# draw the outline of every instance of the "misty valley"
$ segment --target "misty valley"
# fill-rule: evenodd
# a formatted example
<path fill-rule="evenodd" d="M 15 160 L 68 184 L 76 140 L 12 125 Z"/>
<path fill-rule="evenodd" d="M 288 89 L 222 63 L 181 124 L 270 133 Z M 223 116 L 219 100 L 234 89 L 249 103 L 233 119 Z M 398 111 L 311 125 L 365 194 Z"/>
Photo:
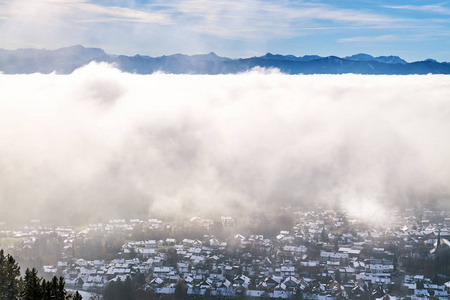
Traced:
<path fill-rule="evenodd" d="M 68 74 L 0 74 L 0 248 L 0 299 L 102 299 L 106 300 L 145 299 L 426 299 L 448 299 L 450 291 L 450 167 L 450 140 L 447 135 L 450 124 L 450 86 L 446 75 L 287 75 L 276 69 L 258 68 L 235 74 L 213 75 L 166 74 L 161 72 L 145 75 L 126 73 L 107 63 L 93 62 Z"/>

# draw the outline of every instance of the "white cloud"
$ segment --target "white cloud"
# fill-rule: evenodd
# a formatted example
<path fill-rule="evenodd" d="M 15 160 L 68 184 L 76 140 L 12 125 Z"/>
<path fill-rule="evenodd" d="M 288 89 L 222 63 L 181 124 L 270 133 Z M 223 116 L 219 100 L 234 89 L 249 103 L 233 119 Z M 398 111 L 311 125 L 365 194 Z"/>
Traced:
<path fill-rule="evenodd" d="M 270 2 L 257 0 L 245 1 L 232 0 L 228 1 L 189 0 L 180 2 L 170 1 L 164 3 L 175 13 L 181 13 L 180 20 L 184 17 L 190 18 L 194 29 L 205 34 L 217 35 L 227 38 L 260 38 L 264 36 L 294 36 L 303 34 L 297 27 L 324 27 L 317 22 L 326 21 L 339 24 L 352 24 L 356 26 L 378 26 L 382 23 L 392 25 L 401 21 L 400 20 L 377 14 L 348 9 L 343 9 L 323 4 L 299 2 L 295 3 L 287 1 Z"/>
<path fill-rule="evenodd" d="M 32 1 L 19 0 L 15 1 L 0 1 L 0 43 L 3 48 L 11 49 L 20 48 L 42 48 L 53 49 L 78 44 L 90 46 L 110 48 L 111 45 L 125 47 L 129 45 L 136 48 L 136 43 L 144 38 L 150 37 L 155 26 L 167 26 L 172 23 L 172 19 L 167 13 L 142 9 L 104 6 L 93 4 L 85 0 L 61 1 L 54 0 Z M 140 28 L 146 28 L 145 36 L 135 31 Z"/>
<path fill-rule="evenodd" d="M 338 42 L 342 43 L 365 42 L 363 43 L 370 42 L 368 43 L 377 42 L 388 42 L 397 41 L 400 39 L 394 35 L 384 35 L 382 36 L 362 36 L 347 38 L 339 39 Z"/>
<path fill-rule="evenodd" d="M 416 11 L 433 13 L 444 14 L 450 14 L 450 8 L 437 4 L 432 4 L 434 5 L 405 5 L 387 6 L 383 6 L 387 8 L 388 8 L 404 10 L 409 10 Z"/>
<path fill-rule="evenodd" d="M 450 142 L 447 130 L 450 126 L 450 89 L 447 76 L 366 76 L 350 75 L 290 76 L 271 71 L 264 74 L 256 71 L 238 75 L 139 75 L 125 74 L 107 65 L 92 64 L 69 75 L 0 75 L 0 196 L 0 218 L 6 218 L 5 211 L 19 212 L 28 217 L 48 211 L 66 218 L 85 215 L 94 218 L 124 213 L 135 214 L 163 212 L 190 214 L 236 211 L 271 205 L 321 203 L 333 202 L 378 204 L 406 202 L 411 198 L 425 195 L 444 197 L 450 196 L 449 181 Z"/>
<path fill-rule="evenodd" d="M 149 12 L 141 10 L 120 7 L 104 6 L 90 3 L 86 0 L 59 0 L 27 1 L 19 0 L 17 1 L 0 1 L 1 10 L 0 15 L 3 19 L 8 19 L 12 20 L 28 18 L 30 23 L 34 22 L 38 23 L 50 21 L 44 18 L 44 16 L 51 19 L 64 21 L 70 23 L 82 22 L 88 20 L 102 22 L 116 20 L 135 22 L 150 23 L 169 24 L 171 21 L 168 15 L 160 12 Z"/>
<path fill-rule="evenodd" d="M 27 47 L 59 47 L 74 44 L 82 44 L 99 46 L 131 40 L 134 45 L 145 39 L 160 44 L 161 39 L 166 45 L 178 40 L 180 44 L 186 44 L 186 40 L 191 40 L 193 44 L 200 43 L 207 36 L 215 38 L 263 42 L 269 40 L 294 37 L 311 34 L 311 29 L 329 27 L 346 30 L 351 27 L 358 28 L 376 28 L 380 26 L 394 26 L 404 23 L 404 20 L 396 19 L 383 15 L 316 3 L 283 1 L 273 1 L 251 0 L 247 1 L 229 0 L 212 0 L 162 1 L 147 5 L 131 8 L 107 6 L 92 3 L 87 0 L 58 0 L 28 1 L 22 0 L 10 1 L 0 0 L 0 19 L 4 20 L 0 26 L 0 40 L 3 47 L 10 48 L 22 47 L 17 43 L 28 44 Z"/>

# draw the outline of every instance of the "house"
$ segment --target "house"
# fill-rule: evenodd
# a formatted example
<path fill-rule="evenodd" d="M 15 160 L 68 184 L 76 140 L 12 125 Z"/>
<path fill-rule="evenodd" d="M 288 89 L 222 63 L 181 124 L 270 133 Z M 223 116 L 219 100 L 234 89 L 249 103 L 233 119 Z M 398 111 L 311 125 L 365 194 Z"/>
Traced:
<path fill-rule="evenodd" d="M 321 251 L 320 255 L 320 259 L 321 263 L 325 263 L 329 261 L 332 262 L 337 262 L 342 265 L 347 265 L 349 261 L 349 254 L 347 253 L 337 253 L 331 252 Z"/>
<path fill-rule="evenodd" d="M 299 283 L 299 280 L 293 276 L 288 276 L 283 282 L 286 288 L 285 290 L 292 291 L 294 291 L 297 287 Z"/>
<path fill-rule="evenodd" d="M 165 241 L 168 246 L 174 246 L 176 244 L 176 240 L 172 238 L 167 238 Z"/>
<path fill-rule="evenodd" d="M 282 279 L 281 277 L 277 276 L 275 276 L 271 275 L 264 279 L 263 286 L 269 288 L 274 288 L 281 283 Z"/>
<path fill-rule="evenodd" d="M 156 248 L 157 246 L 156 240 L 147 240 L 149 241 L 145 241 L 145 248 Z"/>
<path fill-rule="evenodd" d="M 169 277 L 169 276 L 174 274 L 173 271 L 173 267 L 170 267 L 164 266 L 162 267 L 155 267 L 153 271 L 153 275 L 154 277 L 158 277 L 164 279 Z"/>

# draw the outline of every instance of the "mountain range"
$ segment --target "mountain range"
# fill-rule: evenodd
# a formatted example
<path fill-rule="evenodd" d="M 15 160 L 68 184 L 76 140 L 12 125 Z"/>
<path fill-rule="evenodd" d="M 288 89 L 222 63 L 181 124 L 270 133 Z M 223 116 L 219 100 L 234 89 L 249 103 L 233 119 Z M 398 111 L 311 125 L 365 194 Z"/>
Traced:
<path fill-rule="evenodd" d="M 86 48 L 79 45 L 54 50 L 36 49 L 0 50 L 0 72 L 7 74 L 51 73 L 68 74 L 92 61 L 112 63 L 122 71 L 140 74 L 150 74 L 157 71 L 178 74 L 233 74 L 248 71 L 255 67 L 270 68 L 276 68 L 286 74 L 342 74 L 346 73 L 363 74 L 384 74 L 389 75 L 397 74 L 401 75 L 414 74 L 450 74 L 450 62 L 438 62 L 432 59 L 409 63 L 397 56 L 383 56 L 375 57 L 363 53 L 341 58 L 334 56 L 325 57 L 314 55 L 307 55 L 299 57 L 291 55 L 284 55 L 268 53 L 260 57 L 242 58 L 233 59 L 219 56 L 212 52 L 204 55 L 190 55 L 177 54 L 166 56 L 154 57 L 137 55 L 131 56 L 107 54 L 104 50 L 97 48 Z"/>

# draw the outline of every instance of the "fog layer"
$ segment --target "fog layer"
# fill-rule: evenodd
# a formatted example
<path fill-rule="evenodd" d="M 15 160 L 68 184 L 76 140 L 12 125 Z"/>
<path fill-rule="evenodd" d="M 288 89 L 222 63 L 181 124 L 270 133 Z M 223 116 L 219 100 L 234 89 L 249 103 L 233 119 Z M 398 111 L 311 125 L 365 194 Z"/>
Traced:
<path fill-rule="evenodd" d="M 115 217 L 149 217 L 161 214 L 184 216 L 233 213 L 258 208 L 287 206 L 338 205 L 360 214 L 367 213 L 373 217 L 375 211 L 382 212 L 394 204 L 446 203 L 450 192 L 450 76 L 376 76 L 342 75 L 292 76 L 270 71 L 258 71 L 237 75 L 172 75 L 164 74 L 142 75 L 125 74 L 105 64 L 91 64 L 68 75 L 0 75 L 0 221 L 34 218 L 77 221 L 94 221 Z"/>

